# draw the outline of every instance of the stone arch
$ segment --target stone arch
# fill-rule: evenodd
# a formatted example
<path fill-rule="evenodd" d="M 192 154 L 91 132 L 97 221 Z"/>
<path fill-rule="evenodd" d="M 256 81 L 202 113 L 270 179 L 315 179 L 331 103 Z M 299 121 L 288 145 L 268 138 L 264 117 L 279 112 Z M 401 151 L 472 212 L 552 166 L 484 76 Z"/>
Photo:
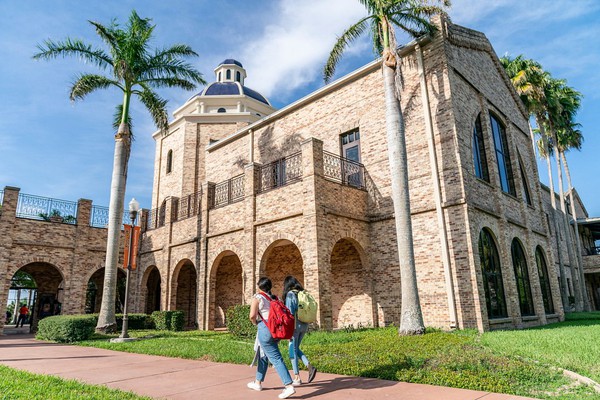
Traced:
<path fill-rule="evenodd" d="M 197 284 L 197 271 L 192 261 L 188 259 L 184 259 L 179 261 L 173 272 L 171 282 L 171 304 L 174 309 L 184 312 L 185 327 L 190 328 L 195 328 L 198 326 L 197 321 L 197 299 L 198 295 Z"/>
<path fill-rule="evenodd" d="M 225 250 L 220 252 L 214 261 L 211 267 L 209 284 L 208 321 L 208 329 L 223 328 L 226 326 L 226 312 L 229 307 L 243 303 L 244 292 L 243 291 L 243 270 L 240 258 L 236 253 L 230 250 Z"/>
<path fill-rule="evenodd" d="M 104 285 L 104 279 L 105 267 L 98 268 L 89 275 L 85 288 L 86 288 L 85 299 L 85 313 L 99 313 L 101 305 Z M 117 296 L 115 300 L 115 309 L 116 313 L 122 313 L 123 311 L 125 296 L 125 286 L 126 274 L 122 268 L 117 268 Z"/>
<path fill-rule="evenodd" d="M 259 272 L 259 276 L 266 276 L 270 278 L 272 282 L 272 293 L 280 297 L 283 290 L 283 284 L 284 278 L 288 275 L 294 276 L 303 286 L 305 281 L 302 254 L 300 248 L 293 242 L 288 239 L 282 238 L 274 241 L 267 247 L 262 254 Z"/>
<path fill-rule="evenodd" d="M 372 281 L 366 261 L 366 255 L 361 245 L 353 238 L 346 237 L 338 240 L 333 246 L 330 253 L 331 277 L 330 285 L 331 297 L 332 325 L 334 329 L 349 326 L 373 326 L 375 320 L 372 295 Z"/>
<path fill-rule="evenodd" d="M 276 234 L 261 241 L 260 246 L 257 245 L 257 249 L 256 254 L 262 257 L 256 261 L 259 267 L 259 273 L 262 273 L 264 265 L 264 257 L 268 249 L 272 247 L 275 242 L 282 240 L 286 240 L 294 244 L 299 249 L 301 254 L 307 254 L 304 244 L 300 239 L 293 235 L 281 232 Z"/>
<path fill-rule="evenodd" d="M 143 275 L 140 288 L 141 298 L 141 304 L 145 313 L 150 314 L 155 311 L 159 311 L 161 308 L 161 288 L 162 278 L 158 269 L 154 264 L 146 268 Z"/>

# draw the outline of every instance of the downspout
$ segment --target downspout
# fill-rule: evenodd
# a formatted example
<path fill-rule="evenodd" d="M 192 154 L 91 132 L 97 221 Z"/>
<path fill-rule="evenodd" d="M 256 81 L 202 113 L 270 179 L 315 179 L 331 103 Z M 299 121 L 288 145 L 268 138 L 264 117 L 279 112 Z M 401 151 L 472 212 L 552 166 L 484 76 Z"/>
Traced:
<path fill-rule="evenodd" d="M 444 271 L 450 320 L 450 328 L 457 329 L 457 324 L 456 307 L 451 267 L 445 216 L 442 207 L 441 191 L 439 179 L 437 155 L 435 149 L 435 145 L 433 127 L 427 84 L 423 64 L 423 55 L 422 48 L 417 44 L 415 48 L 417 59 L 417 63 L 420 82 L 422 103 L 424 112 L 425 128 L 427 137 L 432 178 L 434 189 L 434 197 L 439 230 L 441 234 L 440 238 L 440 242 L 442 249 L 442 259 Z"/>

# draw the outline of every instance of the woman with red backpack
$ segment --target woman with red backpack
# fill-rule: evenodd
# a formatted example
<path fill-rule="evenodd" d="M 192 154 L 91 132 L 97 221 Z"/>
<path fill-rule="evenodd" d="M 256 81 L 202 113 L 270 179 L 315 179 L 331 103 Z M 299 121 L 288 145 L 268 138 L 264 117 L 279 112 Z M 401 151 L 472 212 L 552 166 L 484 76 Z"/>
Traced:
<path fill-rule="evenodd" d="M 288 371 L 278 347 L 279 339 L 274 339 L 271 332 L 267 326 L 271 307 L 271 303 L 280 301 L 271 293 L 272 283 L 270 279 L 266 277 L 259 278 L 258 286 L 259 292 L 254 295 L 252 300 L 249 317 L 251 322 L 257 326 L 257 337 L 255 343 L 255 351 L 259 351 L 256 379 L 247 384 L 248 388 L 258 391 L 262 391 L 262 386 L 267 370 L 269 361 L 273 365 L 285 387 L 283 391 L 278 397 L 282 399 L 288 398 L 294 394 L 295 390 L 292 384 L 292 379 Z"/>
<path fill-rule="evenodd" d="M 295 375 L 293 381 L 293 386 L 298 386 L 302 384 L 299 374 L 298 358 L 300 358 L 308 370 L 308 383 L 312 382 L 316 375 L 317 370 L 314 366 L 310 364 L 308 359 L 300 348 L 300 344 L 304 336 L 308 331 L 309 324 L 301 321 L 298 317 L 298 305 L 299 307 L 298 293 L 305 290 L 300 282 L 293 276 L 288 276 L 284 279 L 282 299 L 285 299 L 285 304 L 294 316 L 296 323 L 293 336 L 289 343 L 289 355 Z"/>

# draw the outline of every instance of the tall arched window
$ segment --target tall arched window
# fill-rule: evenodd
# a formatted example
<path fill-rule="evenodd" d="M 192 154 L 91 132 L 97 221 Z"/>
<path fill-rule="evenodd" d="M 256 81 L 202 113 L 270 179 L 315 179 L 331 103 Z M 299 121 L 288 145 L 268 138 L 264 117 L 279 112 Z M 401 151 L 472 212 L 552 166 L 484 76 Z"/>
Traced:
<path fill-rule="evenodd" d="M 241 73 L 238 71 L 236 71 L 236 81 L 239 82 L 241 81 Z"/>
<path fill-rule="evenodd" d="M 523 188 L 523 195 L 524 199 L 528 205 L 532 205 L 531 196 L 530 194 L 528 182 L 526 176 L 525 171 L 522 160 L 520 154 L 517 154 L 519 163 L 521 177 Z"/>
<path fill-rule="evenodd" d="M 231 70 L 229 69 L 227 70 L 226 71 L 226 78 L 227 80 L 231 79 Z"/>
<path fill-rule="evenodd" d="M 491 233 L 488 229 L 482 229 L 479 236 L 479 253 L 483 279 L 488 315 L 489 319 L 508 317 L 503 284 L 501 266 L 498 251 Z"/>
<path fill-rule="evenodd" d="M 481 113 L 477 117 L 473 131 L 473 138 L 472 140 L 475 175 L 479 178 L 489 182 L 489 177 L 486 154 L 485 151 L 485 146 L 482 127 L 481 122 Z"/>
<path fill-rule="evenodd" d="M 546 314 L 554 314 L 555 311 L 553 303 L 547 266 L 545 259 L 544 253 L 541 247 L 537 246 L 535 255 L 536 257 L 536 263 L 539 277 L 543 300 L 544 308 Z"/>
<path fill-rule="evenodd" d="M 504 126 L 499 121 L 493 114 L 490 114 L 491 125 L 493 136 L 500 181 L 501 189 L 505 192 L 515 196 L 514 180 L 513 175 L 507 139 Z"/>
<path fill-rule="evenodd" d="M 166 168 L 166 173 L 169 174 L 172 170 L 172 160 L 173 154 L 172 150 L 169 150 L 167 155 Z"/>
<path fill-rule="evenodd" d="M 513 238 L 511 248 L 512 258 L 518 295 L 521 314 L 523 316 L 528 316 L 535 315 L 533 304 L 533 299 L 525 254 L 522 246 L 520 242 L 517 238 Z"/>

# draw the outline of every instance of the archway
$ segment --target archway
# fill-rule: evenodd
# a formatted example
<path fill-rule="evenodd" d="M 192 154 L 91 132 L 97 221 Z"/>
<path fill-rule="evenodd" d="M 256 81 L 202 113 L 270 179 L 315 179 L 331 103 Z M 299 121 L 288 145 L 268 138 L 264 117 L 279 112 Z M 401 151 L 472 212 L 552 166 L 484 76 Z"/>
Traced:
<path fill-rule="evenodd" d="M 292 242 L 286 239 L 282 239 L 276 241 L 269 246 L 262 257 L 261 274 L 270 278 L 272 282 L 272 293 L 280 297 L 283 290 L 283 281 L 287 275 L 292 275 L 304 285 L 304 279 L 303 260 L 299 248 Z"/>
<path fill-rule="evenodd" d="M 150 266 L 145 272 L 144 276 L 145 284 L 141 286 L 146 289 L 145 290 L 144 312 L 147 314 L 151 314 L 155 311 L 159 311 L 161 308 L 161 279 L 160 274 L 156 266 Z"/>
<path fill-rule="evenodd" d="M 30 318 L 25 322 L 30 324 L 30 330 L 36 330 L 39 319 L 52 315 L 60 314 L 62 310 L 64 278 L 60 270 L 55 266 L 49 263 L 41 262 L 36 262 L 25 265 L 13 274 L 13 278 L 18 276 L 29 277 L 35 288 L 31 287 L 28 294 L 29 312 Z"/>
<path fill-rule="evenodd" d="M 340 239 L 333 247 L 330 260 L 331 266 L 331 290 L 332 324 L 333 329 L 349 326 L 373 326 L 373 310 L 370 281 L 363 266 L 359 250 L 360 246 L 351 239 Z"/>
<path fill-rule="evenodd" d="M 99 313 L 101 305 L 104 283 L 105 268 L 103 267 L 93 273 L 88 281 L 86 293 L 85 308 L 85 313 Z M 120 267 L 117 272 L 117 295 L 115 301 L 115 313 L 122 313 L 123 311 L 125 295 L 126 274 Z"/>
<path fill-rule="evenodd" d="M 230 251 L 226 251 L 217 257 L 213 266 L 211 276 L 211 282 L 210 316 L 212 323 L 212 328 L 221 328 L 226 327 L 226 313 L 228 308 L 236 305 L 243 304 L 243 291 L 242 266 L 239 257 L 234 253 Z"/>
<path fill-rule="evenodd" d="M 189 260 L 183 260 L 176 269 L 176 281 L 175 304 L 175 310 L 184 311 L 185 327 L 190 328 L 197 328 L 197 273 L 193 263 Z"/>

